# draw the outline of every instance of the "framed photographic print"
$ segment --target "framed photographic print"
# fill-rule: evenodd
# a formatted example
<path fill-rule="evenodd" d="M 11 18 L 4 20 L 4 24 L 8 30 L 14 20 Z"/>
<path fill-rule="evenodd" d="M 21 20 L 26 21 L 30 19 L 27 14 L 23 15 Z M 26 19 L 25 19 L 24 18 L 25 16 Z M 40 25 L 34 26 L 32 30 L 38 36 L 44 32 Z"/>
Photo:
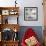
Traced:
<path fill-rule="evenodd" d="M 10 13 L 8 14 L 12 15 L 16 15 L 18 12 L 14 10 L 10 10 Z"/>
<path fill-rule="evenodd" d="M 2 15 L 9 15 L 9 10 L 2 10 Z"/>
<path fill-rule="evenodd" d="M 9 14 L 12 15 L 14 15 L 14 10 L 10 10 Z"/>
<path fill-rule="evenodd" d="M 36 7 L 24 7 L 24 20 L 27 21 L 37 21 L 38 19 L 38 8 Z"/>
<path fill-rule="evenodd" d="M 9 28 L 5 28 L 4 30 L 3 28 L 2 35 L 2 40 L 5 41 L 12 40 L 12 30 Z"/>
<path fill-rule="evenodd" d="M 13 17 L 9 17 L 8 20 L 8 24 L 18 24 L 18 17 L 16 16 L 11 16 Z"/>
<path fill-rule="evenodd" d="M 8 24 L 8 16 L 3 16 L 2 21 L 3 24 Z"/>

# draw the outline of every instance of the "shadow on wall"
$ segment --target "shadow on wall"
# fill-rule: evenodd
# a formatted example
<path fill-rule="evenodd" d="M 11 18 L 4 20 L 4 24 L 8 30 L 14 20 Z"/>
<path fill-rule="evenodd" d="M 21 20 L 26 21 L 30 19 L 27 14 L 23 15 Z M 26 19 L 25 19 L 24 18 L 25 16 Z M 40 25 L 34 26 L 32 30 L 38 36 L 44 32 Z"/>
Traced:
<path fill-rule="evenodd" d="M 22 39 L 25 32 L 28 28 L 32 28 L 37 34 L 37 36 L 40 42 L 42 43 L 43 42 L 43 38 L 42 34 L 43 30 L 42 31 L 42 26 L 21 26 L 20 28 L 19 35 L 20 43 Z"/>

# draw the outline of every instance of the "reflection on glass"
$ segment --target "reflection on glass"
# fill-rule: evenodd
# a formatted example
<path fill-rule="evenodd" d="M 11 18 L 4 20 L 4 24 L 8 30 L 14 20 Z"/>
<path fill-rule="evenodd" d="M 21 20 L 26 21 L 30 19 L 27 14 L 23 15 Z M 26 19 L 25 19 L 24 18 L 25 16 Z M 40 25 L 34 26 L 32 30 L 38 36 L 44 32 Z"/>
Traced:
<path fill-rule="evenodd" d="M 14 32 L 14 31 L 8 28 L 5 28 L 2 33 L 2 40 L 5 41 L 14 40 L 12 41 L 18 40 L 18 32 Z"/>

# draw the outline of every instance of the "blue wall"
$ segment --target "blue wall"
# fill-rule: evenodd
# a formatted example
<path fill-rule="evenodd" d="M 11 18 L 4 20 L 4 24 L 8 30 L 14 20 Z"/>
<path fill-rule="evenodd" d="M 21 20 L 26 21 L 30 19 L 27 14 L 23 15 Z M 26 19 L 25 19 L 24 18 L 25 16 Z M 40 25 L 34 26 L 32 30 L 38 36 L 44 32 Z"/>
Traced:
<path fill-rule="evenodd" d="M 43 31 L 41 26 L 21 26 L 20 29 L 19 33 L 19 37 L 20 41 L 21 41 L 25 32 L 28 28 L 32 28 L 37 34 L 38 38 L 40 42 L 43 42 L 43 38 L 42 34 L 43 36 L 42 31 Z"/>

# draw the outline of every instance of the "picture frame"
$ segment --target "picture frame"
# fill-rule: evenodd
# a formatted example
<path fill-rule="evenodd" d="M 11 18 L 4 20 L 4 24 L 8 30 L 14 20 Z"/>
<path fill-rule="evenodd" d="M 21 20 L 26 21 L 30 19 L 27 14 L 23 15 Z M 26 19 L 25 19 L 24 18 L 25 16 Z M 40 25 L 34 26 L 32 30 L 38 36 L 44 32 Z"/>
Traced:
<path fill-rule="evenodd" d="M 12 36 L 13 32 L 12 34 L 13 31 L 9 28 L 4 28 L 2 32 L 2 36 L 1 36 L 3 41 L 7 41 L 12 40 Z"/>
<path fill-rule="evenodd" d="M 2 21 L 3 19 L 2 23 L 5 24 L 18 24 L 18 16 L 17 16 L 11 15 L 13 16 L 3 16 L 3 18 Z"/>
<path fill-rule="evenodd" d="M 1 40 L 1 31 L 0 33 L 0 42 Z"/>
<path fill-rule="evenodd" d="M 2 24 L 8 24 L 8 16 L 3 16 L 2 21 L 3 19 Z"/>
<path fill-rule="evenodd" d="M 37 21 L 38 19 L 38 7 L 24 7 L 24 20 L 27 21 Z"/>
<path fill-rule="evenodd" d="M 14 11 L 15 12 L 13 9 L 9 11 L 10 16 L 11 15 L 14 15 Z"/>
<path fill-rule="evenodd" d="M 9 13 L 11 15 L 16 15 L 18 12 L 14 10 L 10 10 Z"/>
<path fill-rule="evenodd" d="M 2 15 L 9 15 L 9 10 L 2 10 Z"/>
<path fill-rule="evenodd" d="M 16 16 L 12 16 L 8 18 L 8 24 L 18 24 L 18 17 Z"/>

